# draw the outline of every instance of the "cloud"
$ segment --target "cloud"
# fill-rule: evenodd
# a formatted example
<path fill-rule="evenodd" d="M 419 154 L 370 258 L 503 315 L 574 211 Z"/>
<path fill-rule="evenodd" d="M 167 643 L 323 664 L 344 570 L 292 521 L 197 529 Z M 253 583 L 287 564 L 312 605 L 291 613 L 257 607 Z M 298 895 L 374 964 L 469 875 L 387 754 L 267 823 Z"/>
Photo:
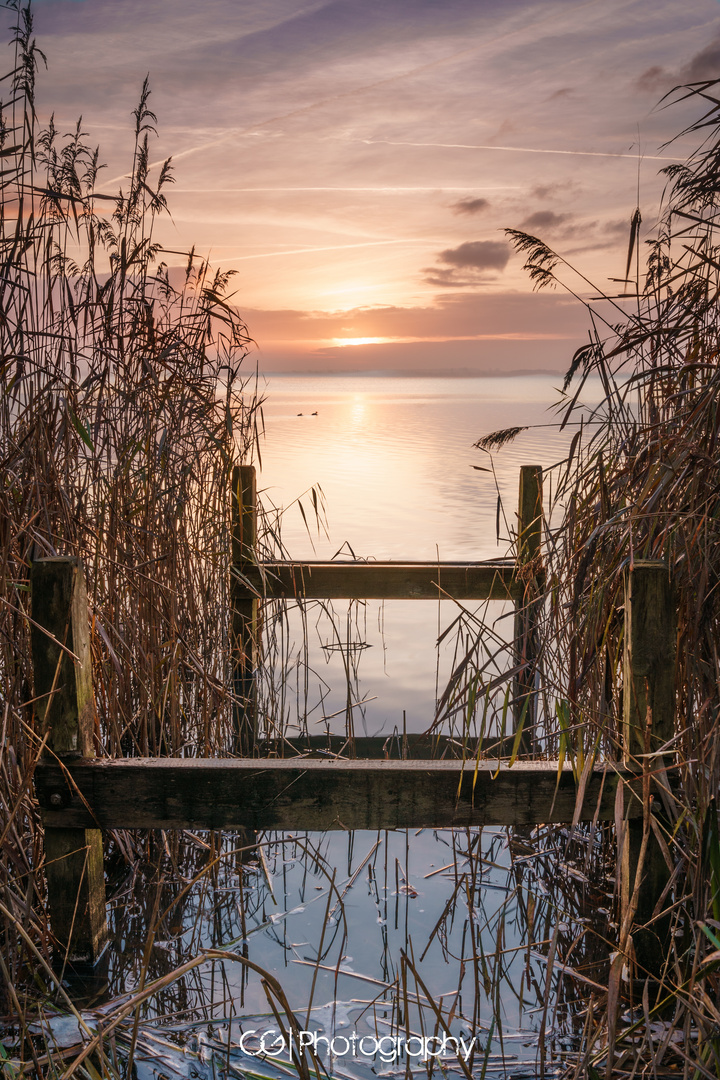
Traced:
<path fill-rule="evenodd" d="M 420 306 L 391 305 L 359 307 L 344 311 L 242 308 L 242 314 L 261 349 L 268 341 L 311 344 L 343 337 L 397 339 L 454 339 L 461 337 L 525 335 L 529 338 L 566 337 L 586 334 L 588 322 L 585 306 L 572 298 L 557 294 L 495 290 L 472 295 L 444 293 L 433 303 Z"/>
<path fill-rule="evenodd" d="M 635 82 L 635 88 L 641 92 L 656 94 L 661 93 L 674 78 L 665 68 L 657 65 L 653 65 L 644 71 Z"/>
<path fill-rule="evenodd" d="M 439 260 L 449 264 L 454 267 L 484 271 L 489 270 L 504 270 L 509 260 L 511 252 L 508 244 L 503 241 L 468 241 L 455 248 L 446 249 L 439 254 Z"/>
<path fill-rule="evenodd" d="M 717 37 L 707 46 L 693 57 L 681 72 L 680 77 L 683 82 L 689 82 L 720 78 L 720 37 Z"/>
<path fill-rule="evenodd" d="M 466 368 L 478 372 L 548 369 L 565 372 L 576 347 L 587 338 L 588 318 L 584 305 L 566 296 L 496 290 L 490 292 L 444 293 L 434 305 L 367 307 L 338 312 L 322 311 L 244 309 L 243 314 L 260 349 L 263 371 L 346 370 L 428 370 L 439 367 Z M 382 339 L 378 344 L 336 347 L 338 341 L 348 337 Z"/>
<path fill-rule="evenodd" d="M 609 234 L 617 236 L 628 236 L 630 232 L 631 224 L 628 218 L 618 219 L 604 223 L 604 231 Z"/>
<path fill-rule="evenodd" d="M 432 286 L 442 288 L 471 288 L 476 287 L 482 282 L 483 278 L 473 272 L 468 276 L 462 276 L 456 269 L 428 267 L 424 269 L 424 282 Z"/>
<path fill-rule="evenodd" d="M 452 204 L 451 208 L 454 213 L 471 215 L 486 210 L 490 205 L 488 200 L 480 197 L 476 198 L 466 197 Z"/>
<path fill-rule="evenodd" d="M 467 241 L 454 248 L 445 249 L 438 254 L 438 262 L 448 264 L 445 266 L 424 268 L 425 283 L 440 288 L 472 288 L 484 283 L 487 279 L 487 271 L 503 271 L 509 260 L 511 252 L 508 243 L 501 241 Z"/>
<path fill-rule="evenodd" d="M 720 37 L 716 37 L 710 43 L 697 53 L 678 71 L 671 71 L 659 65 L 654 65 L 646 69 L 636 81 L 635 86 L 640 91 L 657 95 L 664 93 L 676 85 L 708 80 L 720 79 Z"/>
<path fill-rule="evenodd" d="M 566 87 L 557 90 L 552 94 L 551 94 L 547 100 L 550 101 L 558 100 L 564 98 L 570 97 L 573 93 L 572 88 Z"/>
<path fill-rule="evenodd" d="M 554 242 L 561 241 L 565 243 L 575 241 L 575 246 L 561 249 L 566 258 L 579 254 L 585 255 L 591 252 L 612 251 L 625 252 L 630 229 L 630 217 L 614 218 L 608 220 L 583 218 L 578 220 L 573 214 L 556 214 L 551 211 L 538 211 L 530 216 L 521 223 L 521 229 L 533 232 L 534 235 L 544 238 L 547 233 L 555 233 Z"/>
<path fill-rule="evenodd" d="M 532 214 L 521 223 L 521 229 L 537 229 L 545 231 L 552 231 L 567 223 L 572 216 L 568 214 L 557 214 L 550 210 L 541 210 Z"/>
<path fill-rule="evenodd" d="M 535 185 L 531 190 L 530 194 L 533 199 L 544 200 L 559 197 L 567 198 L 568 194 L 572 194 L 575 198 L 582 189 L 575 180 L 563 180 L 552 183 Z"/>
<path fill-rule="evenodd" d="M 553 197 L 559 185 L 555 184 L 550 185 L 537 185 L 533 187 L 530 193 L 532 197 L 539 199 L 545 199 Z"/>
<path fill-rule="evenodd" d="M 42 120 L 53 109 L 63 132 L 80 112 L 109 166 L 102 179 L 119 176 L 131 159 L 130 112 L 146 71 L 152 72 L 152 107 L 160 116 L 160 141 L 153 144 L 153 161 L 175 156 L 180 190 L 173 191 L 173 219 L 162 219 L 158 238 L 174 251 L 194 244 L 220 265 L 236 265 L 238 301 L 259 308 L 320 307 L 367 301 L 408 303 L 433 294 L 493 295 L 508 283 L 530 290 L 520 259 L 479 259 L 463 257 L 462 240 L 502 241 L 501 230 L 549 208 L 556 221 L 530 228 L 564 248 L 573 229 L 573 246 L 615 239 L 601 224 L 624 217 L 638 156 L 628 152 L 641 117 L 643 140 L 650 149 L 690 121 L 691 102 L 679 119 L 648 109 L 685 69 L 697 76 L 713 61 L 720 8 L 713 0 L 696 0 L 691 20 L 677 4 L 648 5 L 644 0 L 562 0 L 544 5 L 525 0 L 442 0 L 228 0 L 121 0 L 41 0 L 36 23 L 39 43 L 47 52 L 51 69 L 40 71 L 38 105 Z M 617 272 L 627 252 L 627 233 L 618 232 L 612 258 L 593 259 L 593 277 Z M 657 95 L 633 92 L 630 82 L 645 73 L 670 80 Z M 438 245 L 444 241 L 456 255 L 446 260 Z M 370 328 L 353 331 L 357 338 L 381 333 Z M 642 184 L 659 186 L 645 168 Z M 588 216 L 601 222 L 590 235 Z"/>

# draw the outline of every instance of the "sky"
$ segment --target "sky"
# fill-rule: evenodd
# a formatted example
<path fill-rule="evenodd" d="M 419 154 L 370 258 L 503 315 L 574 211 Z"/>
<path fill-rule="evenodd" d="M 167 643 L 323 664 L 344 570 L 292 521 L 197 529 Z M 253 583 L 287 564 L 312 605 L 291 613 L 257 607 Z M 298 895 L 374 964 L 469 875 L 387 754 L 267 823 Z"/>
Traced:
<path fill-rule="evenodd" d="M 720 2 L 713 0 L 311 0 L 34 0 L 35 33 L 49 66 L 38 78 L 38 114 L 68 132 L 79 118 L 106 164 L 101 189 L 111 194 L 123 185 L 132 147 L 132 116 L 146 74 L 159 127 L 151 149 L 153 163 L 173 157 L 175 185 L 168 191 L 171 215 L 162 222 L 157 236 L 170 251 L 194 248 L 233 276 L 234 300 L 256 342 L 262 371 L 372 371 L 470 373 L 565 371 L 574 350 L 588 339 L 585 308 L 566 290 L 536 293 L 503 230 L 514 227 L 541 237 L 577 270 L 564 274 L 569 289 L 586 298 L 624 275 L 631 215 L 640 203 L 644 239 L 652 235 L 663 186 L 662 165 L 684 157 L 695 143 L 667 142 L 699 113 L 696 101 L 662 108 L 658 101 L 678 83 L 720 76 Z"/>

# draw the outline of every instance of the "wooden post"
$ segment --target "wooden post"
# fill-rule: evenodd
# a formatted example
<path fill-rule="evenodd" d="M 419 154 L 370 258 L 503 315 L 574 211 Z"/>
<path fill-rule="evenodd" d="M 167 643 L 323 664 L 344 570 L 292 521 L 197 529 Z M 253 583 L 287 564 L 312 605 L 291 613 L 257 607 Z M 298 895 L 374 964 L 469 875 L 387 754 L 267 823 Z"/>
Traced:
<path fill-rule="evenodd" d="M 520 468 L 517 537 L 517 576 L 525 582 L 524 595 L 515 602 L 514 636 L 517 664 L 523 663 L 527 665 L 513 680 L 513 707 L 514 729 L 516 733 L 521 723 L 523 728 L 520 743 L 521 752 L 531 753 L 534 745 L 534 732 L 537 716 L 537 697 L 535 685 L 535 666 L 538 650 L 537 616 L 538 610 L 536 575 L 541 568 L 542 506 L 542 467 L 537 465 L 527 465 Z"/>
<path fill-rule="evenodd" d="M 65 762 L 94 756 L 94 703 L 89 638 L 89 620 L 83 567 L 80 560 L 73 558 L 52 558 L 33 562 L 31 577 L 33 626 L 31 635 L 34 677 L 35 710 L 44 735 L 48 735 L 45 760 Z M 46 828 L 44 836 L 45 863 L 50 919 L 54 935 L 68 959 L 96 960 L 103 947 L 107 933 L 102 837 L 97 828 Z M 49 794 L 50 803 L 60 808 L 69 795 L 65 789 Z"/>
<path fill-rule="evenodd" d="M 662 823 L 656 784 L 650 778 L 660 774 L 670 755 L 648 758 L 673 737 L 674 729 L 675 693 L 676 609 L 667 565 L 660 561 L 641 560 L 626 574 L 625 589 L 623 719 L 623 746 L 626 766 L 643 773 L 644 817 L 626 821 L 622 858 L 621 898 L 623 921 L 631 920 L 633 944 L 640 973 L 659 974 L 666 956 L 670 921 L 669 916 L 652 920 L 655 907 L 669 880 L 669 871 L 653 829 L 650 814 Z M 645 833 L 647 840 L 638 883 L 638 867 Z M 633 896 L 637 905 L 632 911 Z"/>
<path fill-rule="evenodd" d="M 234 709 L 235 749 L 242 756 L 252 756 L 256 749 L 258 732 L 256 672 L 259 658 L 260 604 L 258 599 L 239 598 L 233 588 L 232 627 L 233 687 L 236 698 Z M 256 565 L 257 512 L 256 473 L 253 465 L 234 466 L 232 473 L 231 511 L 232 527 L 232 573 L 241 575 L 250 567 Z"/>

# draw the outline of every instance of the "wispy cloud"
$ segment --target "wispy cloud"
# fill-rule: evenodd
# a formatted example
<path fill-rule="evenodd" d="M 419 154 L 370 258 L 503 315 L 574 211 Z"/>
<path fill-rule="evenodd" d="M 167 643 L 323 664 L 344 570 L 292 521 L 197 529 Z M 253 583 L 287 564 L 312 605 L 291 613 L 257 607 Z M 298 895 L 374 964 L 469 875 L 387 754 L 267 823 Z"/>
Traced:
<path fill-rule="evenodd" d="M 645 93 L 656 94 L 667 91 L 674 86 L 693 82 L 720 79 L 720 36 L 718 36 L 694 55 L 679 69 L 668 69 L 656 63 L 644 70 L 635 83 L 635 88 Z"/>
<path fill-rule="evenodd" d="M 373 317 L 356 315 L 352 338 L 431 339 L 526 332 L 537 312 L 520 260 L 509 258 L 500 229 L 516 226 L 582 250 L 581 268 L 597 281 L 617 274 L 628 250 L 625 226 L 636 199 L 638 172 L 644 221 L 649 221 L 662 184 L 655 167 L 684 159 L 685 143 L 656 150 L 697 113 L 691 101 L 673 110 L 652 110 L 658 97 L 682 79 L 711 77 L 720 68 L 720 5 L 701 0 L 549 0 L 442 0 L 413 0 L 411 19 L 406 0 L 187 0 L 95 0 L 83 3 L 52 0 L 37 7 L 38 44 L 48 53 L 49 71 L 39 72 L 37 104 L 43 117 L 54 111 L 62 132 L 80 112 L 108 164 L 105 192 L 123 185 L 132 143 L 129 114 L 146 71 L 150 71 L 160 136 L 151 153 L 156 166 L 172 153 L 178 182 L 169 194 L 173 219 L 158 218 L 155 236 L 168 249 L 213 251 L 236 270 L 237 301 L 264 332 L 263 310 L 312 310 L 367 301 Z M 495 297 L 513 316 L 489 330 Z M 393 330 L 387 310 L 379 325 L 376 311 L 386 303 L 402 311 Z M 335 323 L 315 335 L 327 341 L 343 333 Z M 569 307 L 551 309 L 574 327 Z M 546 334 L 561 333 L 557 322 L 540 331 Z M 517 291 L 513 307 L 505 294 Z"/>
<path fill-rule="evenodd" d="M 558 214 L 551 210 L 541 210 L 533 213 L 522 221 L 520 227 L 524 230 L 531 230 L 536 229 L 546 231 L 554 231 L 568 223 L 571 218 L 571 215 L 563 213 Z"/>

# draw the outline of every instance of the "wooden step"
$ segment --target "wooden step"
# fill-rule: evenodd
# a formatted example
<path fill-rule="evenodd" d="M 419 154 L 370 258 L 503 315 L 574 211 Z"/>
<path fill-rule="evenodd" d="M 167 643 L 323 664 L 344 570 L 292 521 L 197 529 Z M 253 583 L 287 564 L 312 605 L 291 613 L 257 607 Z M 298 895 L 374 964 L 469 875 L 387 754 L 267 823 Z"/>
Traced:
<path fill-rule="evenodd" d="M 577 791 L 571 767 L 548 761 L 516 762 L 512 767 L 497 761 L 402 761 L 263 759 L 126 759 L 81 759 L 74 763 L 37 765 L 35 775 L 36 789 L 45 827 L 253 829 L 272 829 L 285 831 L 522 825 L 573 821 Z M 597 766 L 588 778 L 579 819 L 614 820 L 617 779 L 633 776 L 611 765 Z M 625 797 L 629 817 L 641 814 L 640 796 Z"/>

